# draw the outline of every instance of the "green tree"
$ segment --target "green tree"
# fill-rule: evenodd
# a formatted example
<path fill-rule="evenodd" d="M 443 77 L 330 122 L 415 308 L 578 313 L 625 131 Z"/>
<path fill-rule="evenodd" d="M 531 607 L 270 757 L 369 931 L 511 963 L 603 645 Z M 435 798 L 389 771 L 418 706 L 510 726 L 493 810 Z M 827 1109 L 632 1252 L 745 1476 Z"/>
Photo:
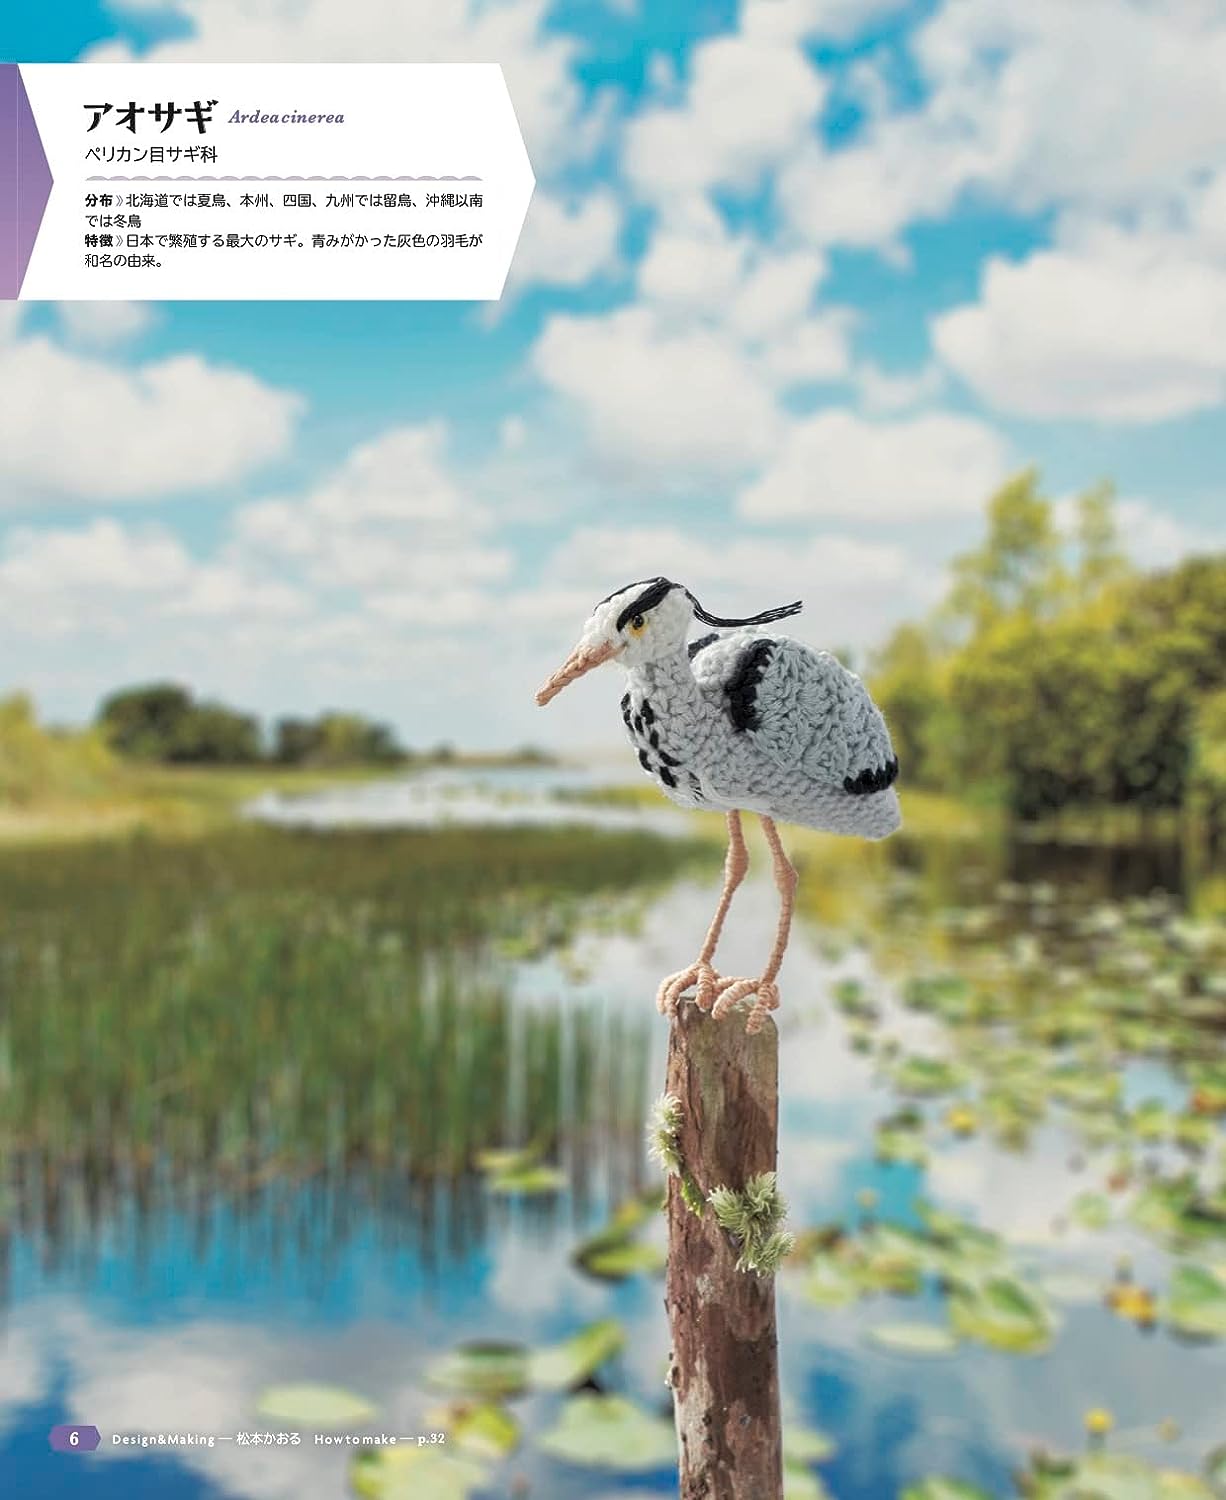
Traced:
<path fill-rule="evenodd" d="M 1132 572 L 1119 546 L 1112 488 L 1104 483 L 1077 497 L 1072 538 L 1063 538 L 1033 470 L 1010 479 L 989 501 L 985 541 L 955 561 L 948 596 L 928 620 L 898 628 L 876 660 L 872 686 L 887 716 L 907 783 L 991 794 L 1022 818 L 1034 818 L 1072 804 L 1168 808 L 1184 804 L 1195 776 L 1212 780 L 1213 755 L 1205 746 L 1216 712 L 1206 706 L 1226 685 L 1226 555 L 1195 558 L 1165 573 L 1142 575 Z M 1061 561 L 1070 541 L 1073 563 Z"/>
<path fill-rule="evenodd" d="M 953 583 L 943 611 L 965 630 L 982 630 L 1000 615 L 1016 611 L 1039 613 L 1059 600 L 1064 576 L 1060 564 L 1060 539 L 1049 501 L 1039 493 L 1037 471 L 1029 468 L 1005 483 L 988 502 L 988 532 L 983 544 L 956 559 L 952 569 Z"/>
<path fill-rule="evenodd" d="M 357 764 L 394 764 L 406 757 L 391 728 L 355 714 L 328 712 L 313 720 L 286 718 L 279 721 L 275 730 L 273 757 L 284 764 L 342 765 Z"/>
<path fill-rule="evenodd" d="M 1119 581 L 1131 570 L 1120 545 L 1115 509 L 1115 489 L 1110 482 L 1105 481 L 1079 495 L 1076 502 L 1075 537 L 1078 552 L 1077 589 L 1082 599 L 1092 597 L 1110 583 Z"/>
<path fill-rule="evenodd" d="M 186 689 L 172 683 L 159 683 L 119 691 L 102 701 L 96 722 L 108 743 L 122 755 L 164 762 L 249 763 L 261 757 L 261 735 L 258 720 L 214 702 L 197 703 Z"/>
<path fill-rule="evenodd" d="M 99 708 L 96 723 L 112 747 L 123 754 L 139 758 L 159 760 L 168 758 L 168 752 L 192 708 L 192 697 L 186 689 L 174 683 L 157 683 L 118 691 L 106 698 Z"/>

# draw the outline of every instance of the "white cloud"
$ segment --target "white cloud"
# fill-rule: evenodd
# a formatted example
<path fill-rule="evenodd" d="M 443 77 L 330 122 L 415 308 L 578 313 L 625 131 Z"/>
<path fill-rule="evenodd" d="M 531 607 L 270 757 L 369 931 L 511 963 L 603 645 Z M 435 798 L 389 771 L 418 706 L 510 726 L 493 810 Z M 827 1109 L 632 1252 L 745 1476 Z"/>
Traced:
<path fill-rule="evenodd" d="M 108 348 L 134 339 L 150 329 L 155 321 L 154 311 L 147 303 L 112 301 L 60 302 L 57 309 L 61 323 L 70 340 L 95 348 Z"/>
<path fill-rule="evenodd" d="M 1148 570 L 1173 566 L 1189 556 L 1210 553 L 1226 549 L 1226 530 L 1215 530 L 1187 523 L 1145 498 L 1128 496 L 1115 499 L 1114 512 L 1120 546 L 1138 567 Z M 1058 497 L 1053 507 L 1058 528 L 1069 538 L 1075 536 L 1076 516 L 1076 495 Z"/>
<path fill-rule="evenodd" d="M 743 0 L 737 32 L 715 36 L 694 48 L 688 86 L 682 97 L 641 113 L 626 129 L 623 167 L 632 185 L 675 221 L 691 212 L 693 197 L 721 185 L 749 186 L 763 171 L 772 171 L 804 145 L 826 101 L 829 79 L 808 58 L 801 43 L 818 38 L 845 40 L 883 14 L 901 8 L 904 0 Z"/>
<path fill-rule="evenodd" d="M 14 301 L 2 301 L 0 305 L 0 348 L 15 339 L 26 309 L 24 304 Z"/>
<path fill-rule="evenodd" d="M 901 521 L 976 513 L 1009 468 L 1008 451 L 1002 438 L 985 424 L 969 417 L 937 413 L 889 422 L 869 422 L 847 409 L 827 409 L 795 423 L 766 471 L 740 492 L 740 514 L 759 521 L 834 516 L 868 522 L 883 520 Z"/>
<path fill-rule="evenodd" d="M 931 332 L 937 352 L 984 400 L 1003 410 L 1035 418 L 1086 418 L 1118 422 L 1155 422 L 1219 405 L 1226 399 L 1226 257 L 1207 252 L 1197 236 L 1145 229 L 1134 233 L 1102 226 L 1070 233 L 1067 242 L 1016 264 L 993 258 L 984 274 L 979 300 L 936 318 Z"/>
<path fill-rule="evenodd" d="M 196 355 L 179 355 L 130 370 L 65 351 L 41 336 L 0 346 L 0 471 L 10 507 L 47 496 L 90 502 L 151 500 L 172 493 L 193 493 L 237 481 L 284 451 L 303 403 L 297 395 L 273 389 L 247 373 L 210 364 Z"/>
<path fill-rule="evenodd" d="M 885 371 L 869 360 L 855 368 L 854 381 L 863 408 L 870 414 L 890 414 L 925 405 L 940 396 L 944 382 L 943 371 L 932 362 L 913 372 L 896 373 Z"/>
<path fill-rule="evenodd" d="M 827 270 L 824 257 L 807 249 L 774 251 L 746 237 L 733 238 L 720 225 L 709 223 L 704 230 L 666 228 L 654 237 L 638 267 L 638 286 L 642 298 L 662 310 L 722 321 L 741 339 L 751 345 L 793 336 L 798 326 L 810 317 L 816 292 Z"/>
<path fill-rule="evenodd" d="M 445 466 L 446 429 L 440 422 L 418 427 L 395 428 L 357 447 L 317 488 L 301 498 L 263 500 L 241 508 L 235 516 L 235 555 L 252 557 L 273 568 L 294 567 L 315 587 L 374 591 L 385 597 L 379 609 L 387 615 L 386 591 L 424 589 L 441 593 L 452 587 L 501 579 L 509 572 L 512 556 L 504 549 L 485 545 L 477 539 L 491 526 L 491 513 L 460 487 Z"/>
<path fill-rule="evenodd" d="M 617 245 L 621 227 L 621 210 L 612 193 L 601 190 L 575 202 L 537 191 L 529 208 L 524 229 L 511 264 L 507 292 L 532 284 L 571 287 L 582 285 L 598 275 L 615 272 L 619 265 Z"/>
<path fill-rule="evenodd" d="M 941 215 L 965 192 L 976 188 L 1027 214 L 1073 203 L 1112 212 L 1171 197 L 1221 161 L 1226 146 L 1226 108 L 1219 82 L 1226 69 L 1226 12 L 1197 0 L 1159 6 L 1148 0 L 1034 0 L 1023 7 L 1013 0 L 949 0 L 916 33 L 911 47 L 926 90 L 920 108 L 890 109 L 890 87 L 868 64 L 857 73 L 870 121 L 852 145 L 832 150 L 813 140 L 781 166 L 777 196 L 788 224 L 815 242 L 888 246 L 912 220 Z"/>
<path fill-rule="evenodd" d="M 779 399 L 799 383 L 840 379 L 849 369 L 848 339 L 853 316 L 846 308 L 814 309 L 816 293 L 826 269 L 824 258 L 811 250 L 766 247 L 747 236 L 732 235 L 715 214 L 703 209 L 682 226 L 669 223 L 656 234 L 638 267 L 639 301 L 592 317 L 556 316 L 547 323 L 533 352 L 533 368 L 548 387 L 578 409 L 595 450 L 611 465 L 626 472 L 671 469 L 688 476 L 736 473 L 761 461 L 781 439 L 789 422 Z"/>
<path fill-rule="evenodd" d="M 671 465 L 704 475 L 742 469 L 767 454 L 782 425 L 771 393 L 756 376 L 751 357 L 717 332 L 700 326 L 672 330 L 661 325 L 647 307 L 629 306 L 601 318 L 552 317 L 546 325 L 531 355 L 535 370 L 550 388 L 578 406 L 594 445 L 607 462 L 629 470 Z"/>
<path fill-rule="evenodd" d="M 15 528 L 6 534 L 0 554 L 0 621 L 15 633 L 43 636 L 128 634 L 153 627 L 153 621 L 209 619 L 233 625 L 255 620 L 298 617 L 307 605 L 302 593 L 282 580 L 258 576 L 233 565 L 193 560 L 178 538 L 161 526 L 125 527 L 108 516 L 76 528 Z"/>
<path fill-rule="evenodd" d="M 801 143 L 815 121 L 825 99 L 825 82 L 788 35 L 776 36 L 766 29 L 712 39 L 695 49 L 688 95 L 683 105 L 652 109 L 634 119 L 626 129 L 622 164 L 629 179 L 642 193 L 668 207 L 673 195 L 687 195 L 720 184 L 746 185 Z"/>
<path fill-rule="evenodd" d="M 872 638 L 876 616 L 885 600 L 904 607 L 916 576 L 901 547 L 835 534 L 810 534 L 801 539 L 762 539 L 739 533 L 730 537 L 664 524 L 630 527 L 584 527 L 565 539 L 547 561 L 546 577 L 568 609 L 582 597 L 580 612 L 572 615 L 576 628 L 599 596 L 636 578 L 663 574 L 689 586 L 708 608 L 719 614 L 751 613 L 801 596 L 807 609 L 797 624 L 797 632 L 844 640 Z"/>

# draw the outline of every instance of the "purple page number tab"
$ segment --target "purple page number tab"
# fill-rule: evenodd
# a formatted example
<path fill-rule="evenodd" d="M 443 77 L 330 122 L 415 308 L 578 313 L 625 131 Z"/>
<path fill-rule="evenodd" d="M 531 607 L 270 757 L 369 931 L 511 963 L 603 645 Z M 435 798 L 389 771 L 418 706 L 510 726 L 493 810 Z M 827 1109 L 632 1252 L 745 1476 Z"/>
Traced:
<path fill-rule="evenodd" d="M 91 1425 L 59 1425 L 52 1428 L 50 1434 L 50 1445 L 52 1450 L 62 1452 L 93 1452 L 100 1444 L 100 1435 L 98 1429 Z"/>

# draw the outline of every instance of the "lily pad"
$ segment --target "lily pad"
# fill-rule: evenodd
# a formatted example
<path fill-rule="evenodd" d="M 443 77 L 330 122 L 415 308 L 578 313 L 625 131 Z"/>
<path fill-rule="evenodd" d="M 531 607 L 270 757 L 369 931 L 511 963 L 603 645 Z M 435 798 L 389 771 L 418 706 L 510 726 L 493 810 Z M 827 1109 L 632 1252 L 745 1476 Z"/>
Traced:
<path fill-rule="evenodd" d="M 567 1186 L 567 1175 L 556 1167 L 543 1164 L 535 1164 L 488 1173 L 487 1184 L 491 1192 L 507 1196 L 538 1196 L 558 1193 Z"/>
<path fill-rule="evenodd" d="M 452 1455 L 434 1446 L 419 1448 L 399 1445 L 360 1451 L 350 1465 L 350 1484 L 355 1494 L 365 1500 L 466 1500 L 489 1479 L 487 1471 L 474 1461 Z"/>
<path fill-rule="evenodd" d="M 920 1199 L 914 1206 L 927 1231 L 926 1255 L 932 1270 L 949 1279 L 973 1277 L 990 1268 L 1004 1265 L 1005 1259 L 1005 1245 L 998 1235 L 961 1219 Z"/>
<path fill-rule="evenodd" d="M 925 1166 L 929 1158 L 929 1149 L 920 1128 L 886 1121 L 879 1126 L 875 1135 L 875 1150 L 878 1161 L 885 1163 Z"/>
<path fill-rule="evenodd" d="M 958 1339 L 948 1328 L 938 1324 L 918 1321 L 905 1321 L 896 1323 L 876 1325 L 866 1332 L 870 1341 L 893 1352 L 928 1357 L 943 1356 L 954 1352 L 958 1346 Z"/>
<path fill-rule="evenodd" d="M 576 1465 L 628 1472 L 647 1472 L 672 1466 L 677 1458 L 674 1426 L 621 1396 L 581 1392 L 567 1399 L 556 1425 L 540 1438 L 540 1448 L 551 1456 Z"/>
<path fill-rule="evenodd" d="M 261 1416 L 313 1428 L 340 1428 L 366 1425 L 378 1414 L 378 1407 L 366 1398 L 343 1388 L 323 1384 L 295 1383 L 268 1388 L 260 1396 L 256 1408 Z"/>
<path fill-rule="evenodd" d="M 1091 1192 L 1083 1192 L 1074 1200 L 1070 1210 L 1071 1217 L 1077 1224 L 1086 1229 L 1095 1231 L 1103 1229 L 1110 1223 L 1112 1213 L 1111 1204 L 1104 1194 Z"/>
<path fill-rule="evenodd" d="M 989 1494 L 976 1486 L 943 1476 L 932 1476 L 902 1490 L 901 1500 L 993 1500 Z"/>
<path fill-rule="evenodd" d="M 1084 1500 L 1092 1495 L 1095 1500 L 1214 1500 L 1212 1490 L 1196 1475 L 1168 1469 L 1158 1469 L 1139 1458 L 1123 1454 L 1098 1451 L 1072 1459 L 1037 1458 L 1023 1477 L 1027 1500 Z"/>
<path fill-rule="evenodd" d="M 977 1281 L 962 1281 L 955 1284 L 950 1297 L 949 1310 L 951 1325 L 957 1333 L 997 1349 L 1019 1353 L 1038 1352 L 1049 1345 L 1055 1330 L 1054 1315 L 1038 1291 L 1005 1274 L 994 1274 Z"/>
<path fill-rule="evenodd" d="M 1226 1337 L 1226 1279 L 1207 1267 L 1191 1264 L 1182 1264 L 1173 1272 L 1165 1311 L 1168 1321 L 1177 1331 L 1194 1336 L 1216 1338 Z"/>
<path fill-rule="evenodd" d="M 904 1003 L 911 1009 L 941 1014 L 948 1019 L 958 1019 L 964 1014 L 971 995 L 971 986 L 966 977 L 958 974 L 915 975 L 907 983 L 903 992 Z"/>
<path fill-rule="evenodd" d="M 620 1281 L 637 1274 L 656 1274 L 665 1268 L 667 1256 L 657 1245 L 630 1240 L 624 1243 L 604 1246 L 576 1256 L 576 1264 L 589 1275 L 602 1280 Z"/>
<path fill-rule="evenodd" d="M 528 1357 L 528 1381 L 534 1388 L 545 1390 L 564 1390 L 581 1384 L 602 1365 L 624 1347 L 626 1337 L 624 1327 L 613 1318 L 590 1323 L 561 1343 L 532 1351 Z"/>
<path fill-rule="evenodd" d="M 519 1423 L 500 1403 L 490 1401 L 473 1403 L 458 1401 L 429 1413 L 427 1419 L 431 1427 L 443 1430 L 458 1449 L 475 1457 L 497 1461 L 507 1456 L 518 1446 L 520 1435 Z"/>
<path fill-rule="evenodd" d="M 1177 1247 L 1226 1237 L 1226 1203 L 1218 1196 L 1207 1195 L 1201 1188 L 1194 1174 L 1186 1173 L 1174 1178 L 1159 1178 L 1145 1185 L 1132 1205 L 1132 1218 L 1144 1230 Z"/>
<path fill-rule="evenodd" d="M 924 1238 L 910 1230 L 894 1224 L 879 1223 L 861 1233 L 848 1247 L 855 1256 L 858 1278 L 866 1290 L 911 1295 L 919 1291 L 922 1276 L 930 1264 L 930 1248 Z"/>
<path fill-rule="evenodd" d="M 427 1372 L 426 1381 L 434 1387 L 471 1395 L 497 1398 L 519 1394 L 528 1387 L 529 1352 L 523 1344 L 491 1341 L 475 1341 L 460 1345 L 442 1356 Z"/>
<path fill-rule="evenodd" d="M 828 1500 L 829 1492 L 821 1478 L 803 1463 L 792 1461 L 785 1458 L 783 1468 L 783 1500 Z"/>
<path fill-rule="evenodd" d="M 839 981 L 833 986 L 832 993 L 836 1005 L 840 1011 L 847 1015 L 866 1021 L 876 1021 L 879 1016 L 879 1007 L 865 992 L 865 987 L 861 981 L 849 978 Z"/>
<path fill-rule="evenodd" d="M 933 1097 L 955 1092 L 965 1081 L 963 1071 L 948 1059 L 912 1054 L 900 1060 L 891 1072 L 894 1085 L 901 1093 L 922 1097 Z"/>
<path fill-rule="evenodd" d="M 802 1287 L 804 1297 L 820 1306 L 830 1307 L 845 1306 L 858 1300 L 864 1290 L 852 1266 L 837 1255 L 824 1251 L 813 1257 Z"/>
<path fill-rule="evenodd" d="M 821 1463 L 832 1457 L 837 1450 L 837 1446 L 833 1438 L 824 1432 L 785 1420 L 783 1432 L 783 1450 L 785 1462 L 800 1465 L 807 1465 Z"/>
<path fill-rule="evenodd" d="M 538 1164 L 540 1160 L 541 1152 L 537 1146 L 529 1146 L 514 1148 L 490 1148 L 477 1153 L 475 1159 L 478 1169 L 485 1173 L 498 1174 L 519 1171 Z"/>
<path fill-rule="evenodd" d="M 587 1274 L 602 1280 L 619 1281 L 641 1273 L 654 1274 L 664 1269 L 667 1257 L 660 1248 L 639 1238 L 641 1232 L 661 1209 L 662 1196 L 657 1192 L 628 1200 L 619 1206 L 605 1225 L 581 1243 L 572 1256 L 573 1263 Z"/>
<path fill-rule="evenodd" d="M 1129 1123 L 1132 1133 L 1137 1140 L 1145 1142 L 1154 1142 L 1168 1138 L 1173 1132 L 1174 1122 L 1170 1112 L 1160 1101 L 1148 1100 L 1141 1103 L 1130 1116 Z"/>

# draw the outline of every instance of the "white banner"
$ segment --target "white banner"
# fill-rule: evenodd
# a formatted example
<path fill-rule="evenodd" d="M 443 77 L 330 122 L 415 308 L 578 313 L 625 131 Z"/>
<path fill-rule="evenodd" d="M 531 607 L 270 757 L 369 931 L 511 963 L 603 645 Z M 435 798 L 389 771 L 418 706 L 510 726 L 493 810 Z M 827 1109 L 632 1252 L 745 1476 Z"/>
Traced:
<path fill-rule="evenodd" d="M 535 183 L 501 68 L 495 64 L 192 64 L 45 64 L 0 66 L 0 154 L 16 167 L 0 176 L 0 295 L 26 300 L 387 299 L 498 299 Z"/>

